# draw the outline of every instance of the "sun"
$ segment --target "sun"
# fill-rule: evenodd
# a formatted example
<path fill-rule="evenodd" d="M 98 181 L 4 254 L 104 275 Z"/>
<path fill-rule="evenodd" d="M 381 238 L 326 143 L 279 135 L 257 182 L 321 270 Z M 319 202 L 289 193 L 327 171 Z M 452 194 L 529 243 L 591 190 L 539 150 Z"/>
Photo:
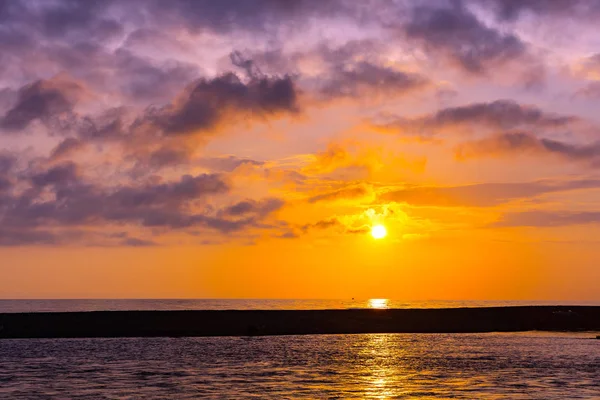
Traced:
<path fill-rule="evenodd" d="M 384 225 L 379 224 L 378 225 L 374 225 L 371 230 L 371 234 L 374 239 L 380 239 L 384 238 L 387 234 L 387 230 Z"/>

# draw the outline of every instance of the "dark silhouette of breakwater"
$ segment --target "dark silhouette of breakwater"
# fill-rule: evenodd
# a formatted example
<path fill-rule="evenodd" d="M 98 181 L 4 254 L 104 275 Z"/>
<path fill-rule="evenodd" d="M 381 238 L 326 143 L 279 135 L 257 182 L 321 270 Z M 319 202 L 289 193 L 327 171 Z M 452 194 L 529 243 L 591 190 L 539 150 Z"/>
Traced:
<path fill-rule="evenodd" d="M 519 306 L 513 307 L 462 308 L 438 309 L 386 309 L 310 310 L 278 310 L 132 311 L 63 312 L 51 313 L 10 313 L 0 314 L 0 338 L 67 338 L 90 337 L 161 337 L 320 334 L 395 333 L 447 333 L 508 332 L 538 330 L 553 331 L 600 331 L 600 306 Z"/>

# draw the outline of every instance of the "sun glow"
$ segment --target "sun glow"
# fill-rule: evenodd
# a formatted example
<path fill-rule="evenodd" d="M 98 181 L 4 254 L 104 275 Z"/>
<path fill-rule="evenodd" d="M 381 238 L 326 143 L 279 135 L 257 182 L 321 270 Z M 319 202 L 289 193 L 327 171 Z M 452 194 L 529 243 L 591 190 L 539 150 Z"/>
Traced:
<path fill-rule="evenodd" d="M 369 299 L 368 302 L 369 308 L 380 309 L 384 309 L 388 308 L 388 299 L 383 299 L 379 298 L 381 299 Z"/>
<path fill-rule="evenodd" d="M 374 226 L 373 226 L 371 230 L 371 234 L 374 239 L 380 239 L 384 238 L 387 234 L 387 230 L 384 225 L 379 224 Z"/>

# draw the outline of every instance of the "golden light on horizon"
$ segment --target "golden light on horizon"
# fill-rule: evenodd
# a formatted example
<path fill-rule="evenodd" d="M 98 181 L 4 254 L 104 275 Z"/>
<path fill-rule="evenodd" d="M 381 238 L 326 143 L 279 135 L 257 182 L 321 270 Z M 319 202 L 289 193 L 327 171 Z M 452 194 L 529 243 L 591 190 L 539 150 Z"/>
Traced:
<path fill-rule="evenodd" d="M 378 225 L 374 225 L 371 230 L 371 234 L 374 239 L 381 239 L 387 236 L 387 230 L 384 225 L 379 224 Z"/>
<path fill-rule="evenodd" d="M 369 308 L 379 309 L 383 309 L 388 308 L 388 299 L 369 299 L 368 302 Z"/>

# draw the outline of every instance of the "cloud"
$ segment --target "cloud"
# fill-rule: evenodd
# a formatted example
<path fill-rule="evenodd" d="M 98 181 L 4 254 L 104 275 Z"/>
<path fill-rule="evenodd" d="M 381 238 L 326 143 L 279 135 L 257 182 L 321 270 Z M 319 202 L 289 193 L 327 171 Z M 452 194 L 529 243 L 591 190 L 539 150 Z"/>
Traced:
<path fill-rule="evenodd" d="M 163 25 L 175 23 L 182 24 L 192 31 L 209 30 L 219 33 L 230 33 L 234 31 L 257 34 L 271 32 L 283 26 L 297 26 L 307 23 L 313 19 L 334 16 L 349 15 L 355 7 L 350 3 L 336 0 L 324 1 L 301 0 L 290 2 L 284 2 L 269 0 L 260 0 L 249 2 L 242 0 L 228 0 L 217 2 L 209 0 L 181 0 L 172 2 L 152 1 L 151 6 L 153 11 L 150 15 L 155 18 L 156 22 Z"/>
<path fill-rule="evenodd" d="M 50 232 L 41 230 L 40 231 L 36 230 L 35 231 L 29 230 L 22 231 L 18 230 L 11 230 L 2 228 L 0 231 L 0 246 L 13 246 L 36 245 L 54 245 L 59 243 L 59 240 L 56 235 Z"/>
<path fill-rule="evenodd" d="M 301 227 L 302 231 L 314 230 L 314 229 L 318 230 L 322 230 L 331 228 L 336 227 L 340 227 L 344 225 L 336 218 L 330 218 L 328 219 L 320 220 L 314 223 L 306 224 Z"/>
<path fill-rule="evenodd" d="M 545 180 L 521 183 L 486 183 L 460 186 L 438 187 L 409 187 L 404 189 L 391 191 L 380 195 L 380 199 L 384 201 L 404 202 L 415 205 L 451 207 L 491 207 L 500 205 L 514 200 L 527 199 L 550 193 L 584 189 L 593 189 L 600 188 L 600 180 L 590 179 L 586 180 L 575 180 L 567 181 Z"/>
<path fill-rule="evenodd" d="M 199 132 L 205 132 L 213 129 L 226 118 L 234 118 L 238 115 L 261 118 L 284 113 L 293 114 L 298 112 L 297 95 L 297 90 L 290 76 L 278 77 L 265 77 L 252 79 L 245 84 L 235 73 L 228 73 L 212 79 L 201 79 L 189 86 L 187 90 L 173 103 L 164 107 L 152 109 L 145 119 L 160 128 L 166 135 L 187 135 Z"/>
<path fill-rule="evenodd" d="M 327 102 L 338 99 L 356 99 L 359 95 L 361 100 L 375 98 L 390 98 L 409 94 L 434 86 L 427 77 L 413 71 L 406 71 L 399 65 L 386 57 L 387 48 L 381 42 L 372 40 L 352 40 L 341 45 L 333 46 L 324 41 L 306 50 L 288 51 L 282 48 L 259 51 L 251 54 L 252 58 L 245 57 L 238 51 L 233 53 L 234 64 L 244 69 L 249 76 L 262 76 L 262 67 L 278 73 L 291 73 L 296 79 L 308 95 L 319 102 Z"/>
<path fill-rule="evenodd" d="M 207 157 L 201 158 L 195 161 L 196 164 L 210 169 L 211 170 L 225 172 L 231 172 L 239 167 L 244 165 L 257 166 L 261 166 L 265 164 L 264 162 L 246 158 L 242 158 L 229 155 L 231 156 L 211 157 Z"/>
<path fill-rule="evenodd" d="M 79 150 L 86 146 L 81 140 L 74 138 L 67 138 L 62 141 L 51 151 L 50 158 L 52 160 L 56 160 L 60 159 L 67 158 L 72 155 Z"/>
<path fill-rule="evenodd" d="M 491 102 L 472 103 L 467 105 L 443 108 L 434 113 L 427 115 L 410 119 L 393 116 L 386 117 L 386 122 L 375 122 L 375 126 L 390 131 L 428 136 L 445 129 L 461 128 L 467 130 L 478 128 L 483 128 L 491 130 L 507 130 L 517 128 L 527 128 L 550 129 L 563 128 L 580 121 L 578 117 L 545 112 L 536 106 L 519 104 L 513 100 L 501 99 Z"/>
<path fill-rule="evenodd" d="M 138 247 L 142 247 L 155 246 L 158 244 L 155 242 L 150 240 L 146 240 L 137 238 L 126 238 L 120 242 L 120 245 L 125 246 Z"/>
<path fill-rule="evenodd" d="M 429 5 L 416 7 L 410 19 L 403 28 L 404 34 L 410 39 L 421 43 L 425 49 L 431 52 L 439 52 L 464 71 L 471 74 L 482 75 L 495 67 L 525 56 L 527 52 L 527 46 L 514 34 L 501 32 L 484 24 L 460 2 L 453 2 L 451 7 L 433 7 Z"/>
<path fill-rule="evenodd" d="M 224 233 L 241 232 L 250 228 L 267 229 L 274 227 L 262 222 L 284 205 L 283 200 L 275 198 L 249 199 L 217 207 L 206 201 L 211 196 L 221 196 L 229 194 L 230 188 L 221 174 L 184 175 L 180 179 L 167 182 L 151 182 L 139 185 L 124 185 L 108 187 L 92 183 L 81 176 L 76 165 L 68 161 L 42 171 L 27 171 L 19 174 L 21 189 L 12 193 L 0 194 L 0 225 L 5 236 L 0 238 L 0 245 L 53 244 L 82 243 L 104 243 L 104 239 L 98 237 L 99 233 L 114 226 L 135 228 L 151 235 L 163 234 L 176 230 L 192 233 L 189 229 L 202 229 Z M 150 246 L 154 241 L 120 236 L 112 238 L 108 245 Z M 72 228 L 85 228 L 86 234 L 74 234 Z M 26 182 L 30 182 L 30 188 L 22 188 Z M 112 239 L 119 239 L 118 243 Z"/>
<path fill-rule="evenodd" d="M 310 197 L 308 200 L 309 203 L 313 203 L 326 201 L 330 201 L 350 199 L 362 198 L 372 193 L 373 191 L 366 187 L 367 186 L 360 186 L 348 187 Z"/>
<path fill-rule="evenodd" d="M 173 165 L 179 165 L 188 162 L 191 158 L 191 149 L 184 147 L 178 147 L 172 148 L 166 147 L 162 147 L 152 152 L 149 156 L 148 161 L 151 166 L 156 167 L 163 167 Z"/>
<path fill-rule="evenodd" d="M 271 198 L 258 201 L 250 199 L 239 202 L 223 209 L 218 214 L 222 216 L 243 218 L 254 217 L 261 218 L 271 213 L 280 209 L 284 204 L 283 200 L 276 198 Z"/>
<path fill-rule="evenodd" d="M 456 157 L 460 160 L 465 160 L 483 157 L 496 156 L 509 156 L 523 154 L 535 154 L 547 156 L 555 156 L 567 161 L 576 162 L 583 162 L 595 167 L 600 167 L 600 142 L 579 145 L 551 139 L 540 138 L 529 133 L 515 132 L 510 133 L 505 133 L 474 141 L 466 142 L 458 146 L 455 150 Z"/>
<path fill-rule="evenodd" d="M 567 211 L 526 211 L 528 212 L 507 213 L 498 221 L 492 224 L 491 227 L 558 227 L 574 225 L 596 224 L 600 222 L 600 212 L 592 211 L 575 212 Z"/>
<path fill-rule="evenodd" d="M 346 97 L 354 97 L 363 94 L 378 95 L 398 95 L 408 93 L 426 87 L 430 82 L 422 76 L 415 73 L 410 73 L 371 63 L 366 61 L 362 61 L 354 64 L 336 65 L 323 80 L 325 82 L 321 85 L 320 93 L 328 99 Z"/>
<path fill-rule="evenodd" d="M 586 99 L 596 99 L 600 98 L 600 82 L 591 82 L 586 85 L 575 92 L 575 97 Z"/>
<path fill-rule="evenodd" d="M 596 2 L 584 0 L 554 0 L 550 1 L 542 0 L 524 0 L 520 1 L 504 0 L 485 0 L 484 5 L 490 5 L 497 18 L 504 21 L 513 21 L 525 14 L 541 17 L 546 16 L 571 17 L 588 18 L 595 16 L 600 10 L 600 5 Z M 475 4 L 482 3 L 478 1 L 471 1 Z"/>
<path fill-rule="evenodd" d="M 34 174 L 31 178 L 31 182 L 38 187 L 44 187 L 50 185 L 63 186 L 70 183 L 77 183 L 79 178 L 76 165 L 71 162 L 65 162 L 65 163 L 58 165 L 40 173 Z"/>
<path fill-rule="evenodd" d="M 194 216 L 186 210 L 189 203 L 210 194 L 226 193 L 229 189 L 227 184 L 217 175 L 182 176 L 179 181 L 138 186 L 123 186 L 112 189 L 94 185 L 83 180 L 77 173 L 74 165 L 70 162 L 33 175 L 31 179 L 34 187 L 44 187 L 52 184 L 53 197 L 39 197 L 41 193 L 34 191 L 25 191 L 9 200 L 4 206 L 2 217 L 0 221 L 3 226 L 17 228 L 31 228 L 47 225 L 59 226 L 94 224 L 111 222 L 140 224 L 146 226 L 164 226 L 180 227 L 193 224 Z"/>
<path fill-rule="evenodd" d="M 0 150 L 0 174 L 3 174 L 7 173 L 16 165 L 17 159 L 16 155 L 13 154 L 7 151 Z"/>
<path fill-rule="evenodd" d="M 72 112 L 74 104 L 76 100 L 84 90 L 82 86 L 76 82 L 58 77 L 56 78 L 48 80 L 39 80 L 31 84 L 22 87 L 19 91 L 17 102 L 10 108 L 0 121 L 0 127 L 5 130 L 10 131 L 19 131 L 25 128 L 35 120 L 39 120 L 43 122 L 49 122 L 51 118 L 63 114 L 68 114 Z"/>

